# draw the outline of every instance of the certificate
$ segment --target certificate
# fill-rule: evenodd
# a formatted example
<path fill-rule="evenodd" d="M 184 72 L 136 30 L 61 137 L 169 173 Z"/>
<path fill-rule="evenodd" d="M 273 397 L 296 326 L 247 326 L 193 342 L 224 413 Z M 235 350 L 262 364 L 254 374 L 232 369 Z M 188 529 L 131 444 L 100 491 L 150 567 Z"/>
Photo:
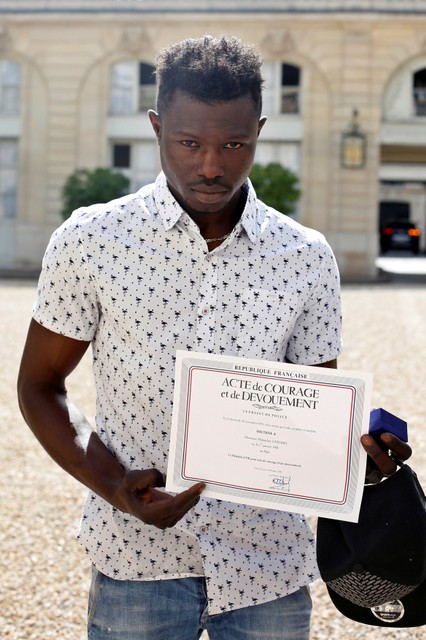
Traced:
<path fill-rule="evenodd" d="M 200 481 L 207 483 L 202 495 L 249 505 L 357 522 L 365 477 L 366 455 L 360 443 L 360 435 L 368 433 L 372 379 L 369 373 L 339 370 L 185 351 L 177 351 L 173 413 L 166 490 L 179 492 Z"/>

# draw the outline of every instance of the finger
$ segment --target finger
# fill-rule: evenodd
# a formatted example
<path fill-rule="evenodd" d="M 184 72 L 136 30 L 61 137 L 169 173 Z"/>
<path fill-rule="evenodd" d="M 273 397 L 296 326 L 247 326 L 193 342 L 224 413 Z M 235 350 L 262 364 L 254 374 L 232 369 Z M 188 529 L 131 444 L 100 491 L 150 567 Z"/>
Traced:
<path fill-rule="evenodd" d="M 187 510 L 193 506 L 197 503 L 201 494 L 205 487 L 205 483 L 197 483 L 186 490 L 174 496 L 173 500 L 177 511 L 180 510 Z"/>
<path fill-rule="evenodd" d="M 144 500 L 146 507 L 143 519 L 147 524 L 152 524 L 162 529 L 174 526 L 177 522 L 183 518 L 186 513 L 198 503 L 202 491 L 205 487 L 205 483 L 198 483 L 182 493 L 172 496 L 170 494 L 150 488 L 149 490 L 150 500 Z"/>
<path fill-rule="evenodd" d="M 177 497 L 185 495 L 191 496 L 189 495 L 196 495 L 200 496 L 200 495 L 204 490 L 206 488 L 206 484 L 203 482 L 199 482 L 177 495 L 176 497 Z"/>
<path fill-rule="evenodd" d="M 151 487 L 164 487 L 164 476 L 158 469 L 148 469 L 146 470 L 139 470 L 129 471 L 126 475 L 127 486 L 133 491 L 138 492 L 142 492 Z"/>
<path fill-rule="evenodd" d="M 174 526 L 180 520 L 199 502 L 201 492 L 205 489 L 205 483 L 198 483 L 187 490 L 175 495 L 172 499 L 172 503 L 170 506 L 170 511 L 167 520 L 167 526 L 170 527 Z"/>
<path fill-rule="evenodd" d="M 192 497 L 196 497 L 198 502 L 199 495 L 205 487 L 205 483 L 199 483 L 194 485 L 187 490 L 175 495 L 171 495 L 165 491 L 160 491 L 154 488 L 150 488 L 149 491 L 152 497 L 152 501 L 163 501 L 169 499 L 173 500 L 173 502 L 179 509 L 179 505 L 185 507 L 187 502 L 189 503 Z"/>
<path fill-rule="evenodd" d="M 403 461 L 409 459 L 412 454 L 412 450 L 409 444 L 401 440 L 397 437 L 392 434 L 387 432 L 381 435 L 381 439 L 385 446 L 399 459 Z"/>
<path fill-rule="evenodd" d="M 364 435 L 361 439 L 362 444 L 368 455 L 384 476 L 390 476 L 397 470 L 398 466 L 391 458 L 370 435 Z"/>
<path fill-rule="evenodd" d="M 151 479 L 150 486 L 153 487 L 164 487 L 165 485 L 165 474 L 161 473 L 158 469 L 148 469 L 147 472 L 150 476 L 150 481 Z"/>

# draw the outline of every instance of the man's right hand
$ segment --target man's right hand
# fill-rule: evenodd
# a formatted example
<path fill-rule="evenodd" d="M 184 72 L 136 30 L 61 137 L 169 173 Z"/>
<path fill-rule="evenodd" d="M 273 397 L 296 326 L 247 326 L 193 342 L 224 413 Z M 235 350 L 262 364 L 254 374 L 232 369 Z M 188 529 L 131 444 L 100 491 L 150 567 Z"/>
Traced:
<path fill-rule="evenodd" d="M 111 502 L 123 512 L 131 514 L 145 523 L 161 529 L 172 527 L 193 507 L 198 503 L 201 493 L 206 485 L 202 483 L 198 483 L 186 490 L 176 495 L 172 495 L 157 489 L 165 486 L 165 476 L 155 469 L 128 471 L 119 483 Z"/>
<path fill-rule="evenodd" d="M 23 416 L 35 435 L 49 454 L 63 469 L 118 509 L 134 516 L 147 524 L 163 529 L 174 526 L 197 502 L 205 484 L 199 483 L 178 495 L 171 495 L 157 489 L 165 485 L 165 477 L 157 469 L 125 471 L 119 461 L 101 440 L 81 413 L 68 399 L 66 391 L 66 379 L 81 360 L 90 343 L 66 337 L 48 330 L 32 319 L 21 363 L 18 385 L 19 402 Z"/>

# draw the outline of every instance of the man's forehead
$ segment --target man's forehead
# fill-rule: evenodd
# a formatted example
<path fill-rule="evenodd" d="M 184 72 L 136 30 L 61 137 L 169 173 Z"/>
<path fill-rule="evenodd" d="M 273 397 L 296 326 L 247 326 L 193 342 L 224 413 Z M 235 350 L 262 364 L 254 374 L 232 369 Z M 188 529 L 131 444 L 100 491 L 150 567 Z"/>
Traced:
<path fill-rule="evenodd" d="M 169 105 L 166 111 L 169 111 L 178 105 L 181 104 L 193 105 L 195 108 L 199 105 L 200 109 L 207 107 L 215 108 L 234 105 L 239 108 L 243 105 L 251 106 L 256 114 L 257 114 L 253 98 L 249 92 L 239 97 L 226 100 L 221 99 L 215 100 L 213 99 L 205 100 L 200 97 L 178 88 L 176 88 L 170 96 Z"/>

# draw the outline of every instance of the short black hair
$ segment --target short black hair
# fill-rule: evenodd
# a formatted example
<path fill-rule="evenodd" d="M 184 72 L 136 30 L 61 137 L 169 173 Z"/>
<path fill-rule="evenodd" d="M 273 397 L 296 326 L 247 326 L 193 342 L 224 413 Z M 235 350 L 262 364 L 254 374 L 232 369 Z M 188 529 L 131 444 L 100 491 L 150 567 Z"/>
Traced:
<path fill-rule="evenodd" d="M 261 116 L 263 79 L 261 72 L 262 61 L 259 53 L 253 45 L 243 43 L 238 38 L 224 36 L 217 38 L 206 35 L 200 38 L 189 38 L 176 43 L 162 50 L 157 57 L 156 66 L 157 92 L 157 110 L 160 115 L 169 108 L 174 92 L 179 89 L 191 96 L 196 101 L 207 103 L 226 102 L 246 96 L 251 96 L 257 113 Z"/>

